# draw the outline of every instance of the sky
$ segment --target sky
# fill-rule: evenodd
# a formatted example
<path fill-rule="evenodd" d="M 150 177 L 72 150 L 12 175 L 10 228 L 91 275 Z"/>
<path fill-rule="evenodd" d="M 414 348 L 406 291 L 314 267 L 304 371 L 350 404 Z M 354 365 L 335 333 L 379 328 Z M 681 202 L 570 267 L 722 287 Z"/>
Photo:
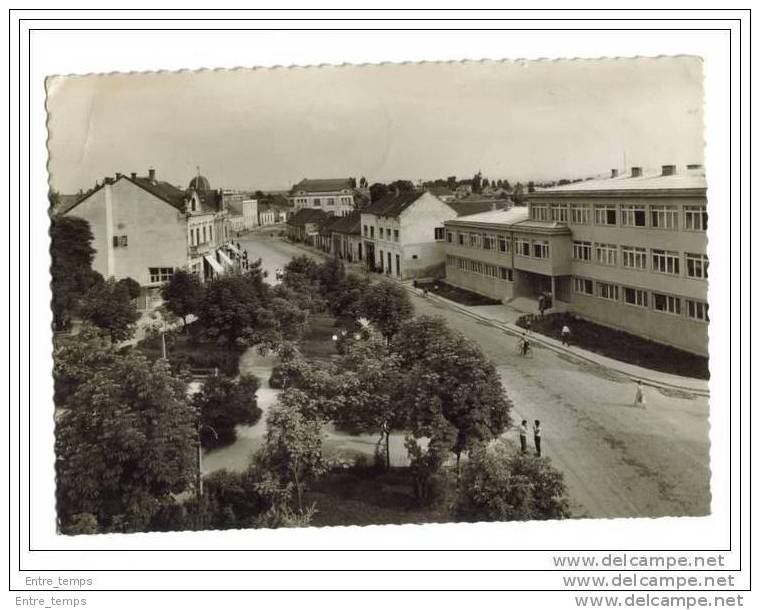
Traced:
<path fill-rule="evenodd" d="M 118 172 L 146 175 L 149 167 L 155 167 L 158 179 L 186 186 L 199 168 L 214 188 L 253 190 L 285 189 L 304 178 L 365 177 L 371 182 L 399 179 L 468 178 L 480 169 L 485 177 L 524 181 L 592 176 L 633 165 L 646 167 L 704 162 L 702 60 L 690 57 L 586 60 L 450 62 L 295 68 L 271 68 L 53 77 L 47 79 L 51 186 L 62 193 L 74 193 Z"/>

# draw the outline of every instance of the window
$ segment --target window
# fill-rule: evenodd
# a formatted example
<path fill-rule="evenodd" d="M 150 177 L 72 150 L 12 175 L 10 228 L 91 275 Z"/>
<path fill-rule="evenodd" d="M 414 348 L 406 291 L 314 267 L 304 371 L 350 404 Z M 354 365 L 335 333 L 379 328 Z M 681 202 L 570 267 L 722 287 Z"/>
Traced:
<path fill-rule="evenodd" d="M 397 242 L 399 241 L 399 231 L 398 229 L 394 229 L 393 231 L 394 237 L 394 241 Z"/>
<path fill-rule="evenodd" d="M 697 231 L 706 231 L 708 218 L 707 215 L 707 211 L 705 206 L 684 206 L 684 227 L 686 230 Z"/>
<path fill-rule="evenodd" d="M 510 251 L 510 240 L 504 236 L 499 236 L 497 241 L 498 243 L 498 250 L 502 253 L 506 253 Z"/>
<path fill-rule="evenodd" d="M 453 243 L 453 232 L 449 231 L 447 231 L 447 242 L 449 243 Z M 398 241 L 397 236 L 398 238 L 398 232 L 394 230 L 394 237 L 395 241 Z"/>
<path fill-rule="evenodd" d="M 469 246 L 472 247 L 477 247 L 477 248 L 481 247 L 481 235 L 476 233 L 470 233 L 469 236 Z"/>
<path fill-rule="evenodd" d="M 530 256 L 530 245 L 531 247 L 530 241 L 522 238 L 517 238 L 516 243 L 516 254 L 523 256 Z"/>
<path fill-rule="evenodd" d="M 579 241 L 573 241 L 573 256 L 574 260 L 583 261 L 590 261 L 592 257 L 592 247 L 591 242 Z"/>
<path fill-rule="evenodd" d="M 326 205 L 329 206 L 334 206 L 335 204 L 335 198 L 327 198 L 326 201 Z"/>
<path fill-rule="evenodd" d="M 708 277 L 708 259 L 706 255 L 687 253 L 685 254 L 686 266 L 686 271 L 687 277 L 705 279 Z"/>
<path fill-rule="evenodd" d="M 465 246 L 465 233 L 459 232 L 458 235 L 458 244 L 461 246 Z"/>
<path fill-rule="evenodd" d="M 617 246 L 608 244 L 596 244 L 595 248 L 596 254 L 596 261 L 601 264 L 608 265 L 617 265 Z"/>
<path fill-rule="evenodd" d="M 320 198 L 316 198 L 314 199 L 313 200 L 313 205 L 316 207 L 321 207 L 321 200 Z"/>
<path fill-rule="evenodd" d="M 622 263 L 624 267 L 643 270 L 647 269 L 647 258 L 646 249 L 642 248 L 626 246 L 621 246 L 622 256 Z"/>
<path fill-rule="evenodd" d="M 544 221 L 549 221 L 549 208 L 545 205 L 534 205 L 530 208 L 532 213 L 531 215 L 533 220 Z"/>
<path fill-rule="evenodd" d="M 434 230 L 434 237 L 436 241 L 442 241 L 444 238 L 444 233 L 445 229 L 442 227 L 435 227 Z"/>
<path fill-rule="evenodd" d="M 370 226 L 370 238 L 373 239 L 374 239 L 374 226 Z"/>
<path fill-rule="evenodd" d="M 496 250 L 496 237 L 492 235 L 486 234 L 483 237 L 483 248 L 487 250 Z"/>
<path fill-rule="evenodd" d="M 510 282 L 513 281 L 513 269 L 504 267 L 499 267 L 500 279 L 505 280 Z"/>
<path fill-rule="evenodd" d="M 652 206 L 651 211 L 651 226 L 656 228 L 667 229 L 678 229 L 678 209 L 674 206 Z"/>
<path fill-rule="evenodd" d="M 153 283 L 165 282 L 170 280 L 174 273 L 174 269 L 170 267 L 166 268 L 149 268 L 150 282 Z"/>
<path fill-rule="evenodd" d="M 203 241 L 204 244 L 207 240 L 207 235 L 206 226 L 204 225 L 202 229 Z"/>
<path fill-rule="evenodd" d="M 379 239 L 384 239 L 384 229 L 385 228 L 381 227 L 379 229 Z"/>
<path fill-rule="evenodd" d="M 568 209 L 567 205 L 553 205 L 551 208 L 551 219 L 556 222 L 568 223 Z"/>
<path fill-rule="evenodd" d="M 629 226 L 642 227 L 646 226 L 646 215 L 644 206 L 624 205 L 621 208 L 621 224 L 624 226 Z"/>
<path fill-rule="evenodd" d="M 593 295 L 593 284 L 592 280 L 581 278 L 574 278 L 573 284 L 575 292 L 580 294 Z"/>
<path fill-rule="evenodd" d="M 368 234 L 368 229 L 367 225 L 363 225 L 363 235 L 366 237 Z"/>
<path fill-rule="evenodd" d="M 120 236 L 113 236 L 113 247 L 127 247 L 128 245 L 128 239 L 126 235 L 122 235 Z"/>
<path fill-rule="evenodd" d="M 653 306 L 655 310 L 672 314 L 681 314 L 681 299 L 678 297 L 656 293 L 653 293 Z"/>
<path fill-rule="evenodd" d="M 623 299 L 625 303 L 641 307 L 647 307 L 648 301 L 648 294 L 646 291 L 638 289 L 625 287 L 623 290 Z"/>
<path fill-rule="evenodd" d="M 686 300 L 686 311 L 687 317 L 698 320 L 709 322 L 708 308 L 708 304 L 703 302 L 690 300 Z"/>
<path fill-rule="evenodd" d="M 660 250 L 652 249 L 652 267 L 654 271 L 667 274 L 680 275 L 680 264 L 678 252 Z"/>
<path fill-rule="evenodd" d="M 601 282 L 596 282 L 596 293 L 598 297 L 611 300 L 618 300 L 618 287 L 617 285 Z"/>
<path fill-rule="evenodd" d="M 549 241 L 534 241 L 532 245 L 533 245 L 533 256 L 536 258 L 549 258 Z"/>
<path fill-rule="evenodd" d="M 601 225 L 617 225 L 617 208 L 613 205 L 597 205 L 595 208 L 595 223 Z"/>
<path fill-rule="evenodd" d="M 571 209 L 572 211 L 572 222 L 576 224 L 590 224 L 590 210 L 589 206 L 585 205 L 573 205 Z"/>

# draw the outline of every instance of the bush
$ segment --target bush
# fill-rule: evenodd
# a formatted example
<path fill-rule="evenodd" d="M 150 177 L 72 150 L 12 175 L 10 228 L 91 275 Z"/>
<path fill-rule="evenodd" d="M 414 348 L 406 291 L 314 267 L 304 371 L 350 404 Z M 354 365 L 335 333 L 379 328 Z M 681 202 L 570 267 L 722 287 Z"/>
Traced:
<path fill-rule="evenodd" d="M 193 396 L 194 406 L 199 410 L 203 426 L 201 430 L 201 442 L 204 447 L 211 448 L 230 444 L 236 440 L 236 426 L 240 424 L 253 425 L 260 419 L 262 411 L 256 404 L 256 392 L 259 386 L 259 380 L 253 375 L 243 375 L 237 380 L 221 376 L 215 376 L 208 378 L 199 392 Z"/>
<path fill-rule="evenodd" d="M 117 284 L 123 285 L 131 299 L 135 299 L 139 297 L 141 293 L 141 288 L 139 283 L 131 277 L 120 279 Z"/>
<path fill-rule="evenodd" d="M 551 466 L 549 459 L 516 452 L 504 441 L 500 440 L 489 449 L 480 449 L 472 452 L 469 461 L 465 466 L 454 509 L 455 516 L 462 521 L 499 521 L 564 519 L 570 516 L 563 474 Z"/>

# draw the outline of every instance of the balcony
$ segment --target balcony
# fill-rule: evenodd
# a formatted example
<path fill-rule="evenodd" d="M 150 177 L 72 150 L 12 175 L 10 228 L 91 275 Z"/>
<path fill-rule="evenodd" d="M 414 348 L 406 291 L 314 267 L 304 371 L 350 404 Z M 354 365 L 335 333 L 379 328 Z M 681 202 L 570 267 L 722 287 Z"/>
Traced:
<path fill-rule="evenodd" d="M 210 253 L 215 250 L 215 244 L 212 240 L 204 243 L 195 245 L 189 245 L 188 248 L 189 255 L 193 257 L 202 256 Z"/>

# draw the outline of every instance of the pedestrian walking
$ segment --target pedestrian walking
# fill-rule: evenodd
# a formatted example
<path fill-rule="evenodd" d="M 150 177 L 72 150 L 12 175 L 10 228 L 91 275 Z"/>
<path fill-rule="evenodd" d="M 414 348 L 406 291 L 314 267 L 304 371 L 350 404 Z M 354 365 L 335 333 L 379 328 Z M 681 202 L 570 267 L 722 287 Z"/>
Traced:
<path fill-rule="evenodd" d="M 534 422 L 533 430 L 534 434 L 534 442 L 535 446 L 536 454 L 539 458 L 541 455 L 541 443 L 542 431 L 540 421 L 536 419 Z"/>
<path fill-rule="evenodd" d="M 568 346 L 569 346 L 569 344 L 570 330 L 566 323 L 562 328 L 561 333 L 562 344 Z"/>
<path fill-rule="evenodd" d="M 634 402 L 634 406 L 639 407 L 645 407 L 645 398 L 641 381 L 639 380 L 637 383 L 635 397 Z"/>
<path fill-rule="evenodd" d="M 519 428 L 519 432 L 521 451 L 523 454 L 527 453 L 527 444 L 528 428 L 528 424 L 527 420 L 522 420 Z"/>
<path fill-rule="evenodd" d="M 541 295 L 538 300 L 538 307 L 540 316 L 542 317 L 544 316 L 545 304 L 545 299 L 544 295 Z"/>
<path fill-rule="evenodd" d="M 520 343 L 520 350 L 521 354 L 523 357 L 527 356 L 528 351 L 530 347 L 530 346 L 526 333 L 523 333 Z"/>

